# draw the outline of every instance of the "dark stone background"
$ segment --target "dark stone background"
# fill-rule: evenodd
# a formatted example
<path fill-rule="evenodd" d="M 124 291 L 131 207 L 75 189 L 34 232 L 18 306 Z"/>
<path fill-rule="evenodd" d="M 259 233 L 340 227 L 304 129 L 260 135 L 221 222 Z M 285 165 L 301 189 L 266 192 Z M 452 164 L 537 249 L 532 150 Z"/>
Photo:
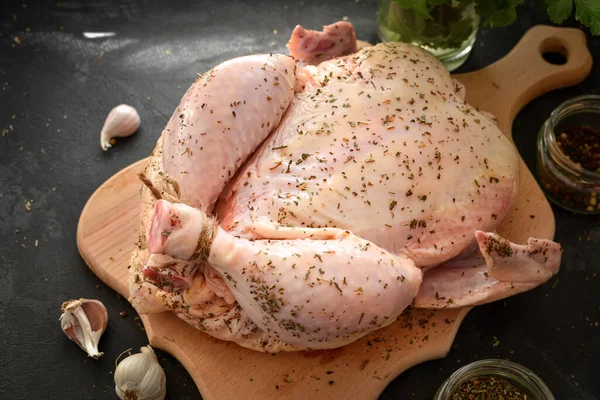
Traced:
<path fill-rule="evenodd" d="M 95 189 L 115 172 L 148 155 L 179 99 L 197 75 L 224 60 L 253 52 L 283 52 L 292 28 L 298 23 L 314 29 L 347 16 L 363 40 L 376 41 L 376 2 L 367 0 L 241 1 L 87 1 L 65 0 L 34 3 L 4 1 L 0 7 L 0 129 L 8 129 L 0 138 L 0 376 L 1 398 L 101 399 L 114 397 L 112 373 L 116 357 L 126 348 L 146 345 L 146 338 L 129 304 L 96 278 L 81 259 L 76 248 L 76 228 L 81 209 Z M 600 397 L 600 375 L 598 371 L 600 304 L 600 265 L 596 251 L 600 243 L 599 217 L 577 216 L 554 207 L 557 221 L 556 239 L 566 248 L 560 273 L 544 286 L 511 299 L 476 308 L 467 316 L 447 357 L 414 367 L 393 381 L 383 393 L 381 399 L 431 399 L 438 387 L 453 370 L 478 358 L 507 358 L 531 368 L 548 384 L 557 399 L 596 399 Z M 106 353 L 99 361 L 91 360 L 62 334 L 59 325 L 60 305 L 66 298 L 97 297 L 108 307 L 110 323 L 99 347 Z M 571 96 L 597 92 L 600 85 L 600 38 L 589 36 L 589 46 L 597 62 L 588 79 L 579 85 L 542 96 L 524 108 L 515 121 L 513 132 L 518 147 L 530 168 L 535 160 L 535 139 L 540 126 L 553 109 Z M 459 73 L 482 68 L 506 54 L 530 26 L 549 22 L 540 0 L 527 2 L 520 8 L 518 21 L 508 28 L 482 29 L 471 57 Z M 119 103 L 132 104 L 141 114 L 142 128 L 134 137 L 121 140 L 107 153 L 98 144 L 100 129 L 109 110 Z M 188 374 L 174 358 L 159 350 L 159 358 L 167 373 L 169 399 L 200 399 L 200 395 Z M 112 38 L 86 39 L 82 32 L 117 32 Z M 32 200 L 30 213 L 25 210 L 25 200 Z M 129 317 L 120 318 L 119 311 L 128 311 Z"/>

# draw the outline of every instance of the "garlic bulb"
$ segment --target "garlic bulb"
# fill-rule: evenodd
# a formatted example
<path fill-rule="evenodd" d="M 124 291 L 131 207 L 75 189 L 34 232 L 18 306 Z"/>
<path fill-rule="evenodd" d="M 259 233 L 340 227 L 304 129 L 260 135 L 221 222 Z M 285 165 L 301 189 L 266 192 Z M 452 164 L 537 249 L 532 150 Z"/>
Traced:
<path fill-rule="evenodd" d="M 119 363 L 114 373 L 115 389 L 116 393 L 121 400 L 164 400 L 166 393 L 166 376 L 158 361 L 153 349 L 149 346 L 145 346 L 140 349 L 141 353 L 134 354 L 126 358 Z"/>
<path fill-rule="evenodd" d="M 107 326 L 108 316 L 106 308 L 100 301 L 92 299 L 80 299 L 78 300 L 70 300 L 63 303 L 61 309 L 63 313 L 60 318 L 61 326 L 62 330 L 69 338 L 80 346 L 90 357 L 98 359 L 103 353 L 98 351 L 98 343 Z"/>
<path fill-rule="evenodd" d="M 126 137 L 135 133 L 138 129 L 140 125 L 140 118 L 135 108 L 128 105 L 122 104 L 111 110 L 106 119 L 101 132 L 100 144 L 104 152 L 114 144 L 113 138 L 120 137 Z"/>

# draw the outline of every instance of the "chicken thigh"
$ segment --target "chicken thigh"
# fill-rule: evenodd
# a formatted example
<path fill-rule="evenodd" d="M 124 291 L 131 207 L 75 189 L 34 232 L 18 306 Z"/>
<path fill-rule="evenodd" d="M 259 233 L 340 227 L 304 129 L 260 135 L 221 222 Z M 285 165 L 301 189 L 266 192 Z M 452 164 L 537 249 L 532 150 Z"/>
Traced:
<path fill-rule="evenodd" d="M 453 80 L 440 62 L 422 49 L 403 43 L 386 43 L 356 51 L 356 39 L 351 24 L 340 22 L 317 32 L 296 27 L 289 45 L 291 55 L 254 55 L 227 61 L 202 75 L 186 93 L 159 140 L 142 179 L 144 183 L 140 248 L 132 257 L 132 302 L 139 312 L 157 312 L 167 309 L 210 335 L 261 351 L 333 348 L 342 346 L 391 323 L 410 305 L 432 308 L 466 306 L 496 300 L 538 286 L 559 270 L 561 247 L 552 241 L 531 239 L 526 246 L 515 245 L 492 233 L 506 214 L 518 190 L 519 157 L 512 143 L 500 132 L 493 120 L 464 102 L 464 87 Z"/>

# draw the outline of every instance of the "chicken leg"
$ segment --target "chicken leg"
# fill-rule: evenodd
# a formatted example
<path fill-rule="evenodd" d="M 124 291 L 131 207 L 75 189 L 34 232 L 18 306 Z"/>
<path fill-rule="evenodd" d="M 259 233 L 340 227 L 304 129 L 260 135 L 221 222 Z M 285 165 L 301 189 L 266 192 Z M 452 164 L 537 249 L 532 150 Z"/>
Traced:
<path fill-rule="evenodd" d="M 372 331 L 391 324 L 412 301 L 421 283 L 421 272 L 409 258 L 392 254 L 349 232 L 338 229 L 328 229 L 337 232 L 328 240 L 297 239 L 293 240 L 248 240 L 235 237 L 216 225 L 213 220 L 197 209 L 161 200 L 156 203 L 156 210 L 147 243 L 155 243 L 157 234 L 163 245 L 150 248 L 156 251 L 167 251 L 171 249 L 199 247 L 195 254 L 200 254 L 222 276 L 241 307 L 252 321 L 272 339 L 302 348 L 320 349 L 342 346 Z M 203 229 L 200 233 L 190 221 L 202 220 Z M 173 242 L 186 242 L 178 246 Z"/>
<path fill-rule="evenodd" d="M 226 184 L 246 159 L 279 123 L 293 96 L 295 77 L 295 64 L 293 58 L 283 55 L 252 55 L 227 61 L 203 74 L 188 90 L 165 128 L 162 141 L 163 148 L 162 163 L 167 174 L 178 183 L 181 198 L 192 205 L 210 210 Z"/>

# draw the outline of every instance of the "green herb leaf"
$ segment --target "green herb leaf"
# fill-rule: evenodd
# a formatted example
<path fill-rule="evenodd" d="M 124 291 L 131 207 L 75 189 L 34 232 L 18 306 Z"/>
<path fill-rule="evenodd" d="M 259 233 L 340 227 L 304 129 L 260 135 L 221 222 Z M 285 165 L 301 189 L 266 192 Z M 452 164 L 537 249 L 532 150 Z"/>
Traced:
<path fill-rule="evenodd" d="M 517 14 L 516 11 L 516 7 L 522 4 L 524 0 L 477 0 L 476 11 L 480 16 L 484 18 L 483 24 L 484 26 L 497 27 L 511 25 L 516 19 Z"/>
<path fill-rule="evenodd" d="M 427 6 L 427 0 L 394 0 L 399 6 L 405 9 L 410 9 L 415 11 L 419 15 L 423 18 L 428 19 L 433 19 L 429 12 Z"/>
<path fill-rule="evenodd" d="M 462 5 L 475 2 L 475 0 L 427 0 L 427 3 L 429 7 L 430 12 L 431 10 L 431 6 L 434 6 L 445 3 L 451 5 L 451 6 Z"/>
<path fill-rule="evenodd" d="M 448 37 L 448 47 L 457 47 L 461 45 L 473 33 L 474 25 L 472 18 L 465 18 L 465 19 L 458 21 L 450 23 L 450 29 Z"/>
<path fill-rule="evenodd" d="M 600 1 L 596 0 L 575 0 L 576 10 L 575 16 L 577 20 L 588 27 L 593 35 L 600 35 Z"/>
<path fill-rule="evenodd" d="M 418 13 L 412 10 L 406 12 L 396 1 L 389 3 L 389 8 L 386 10 L 382 10 L 380 16 L 381 21 L 380 28 L 389 41 L 397 41 L 410 42 L 414 40 L 418 40 L 426 26 L 425 19 L 421 17 Z"/>
<path fill-rule="evenodd" d="M 450 0 L 428 0 L 427 3 L 429 7 L 429 9 L 433 6 L 435 6 L 446 3 L 450 3 L 452 1 Z"/>
<path fill-rule="evenodd" d="M 571 0 L 545 0 L 548 7 L 548 13 L 550 18 L 552 22 L 559 24 L 561 23 L 571 15 L 573 5 Z"/>

